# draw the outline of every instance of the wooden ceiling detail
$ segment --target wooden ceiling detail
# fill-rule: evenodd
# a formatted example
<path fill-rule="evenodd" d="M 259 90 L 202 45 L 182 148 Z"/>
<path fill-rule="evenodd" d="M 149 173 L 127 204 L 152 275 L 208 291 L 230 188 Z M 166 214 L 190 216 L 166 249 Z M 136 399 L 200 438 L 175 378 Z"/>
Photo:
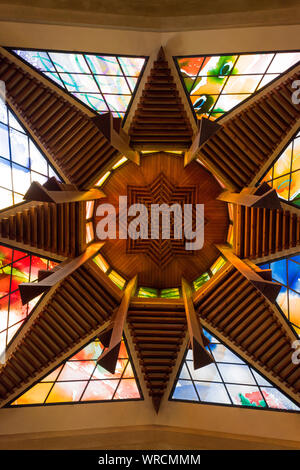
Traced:
<path fill-rule="evenodd" d="M 158 412 L 162 398 L 168 385 L 171 373 L 176 362 L 178 353 L 186 332 L 186 317 L 183 303 L 181 300 L 157 299 L 136 299 L 132 300 L 127 317 L 128 325 L 131 332 L 146 384 L 156 410 Z"/>
<path fill-rule="evenodd" d="M 165 56 L 162 47 L 157 58 L 154 63 L 133 118 L 130 127 L 129 132 L 131 146 L 137 150 L 185 150 L 190 147 L 192 140 L 193 132 L 177 88 L 170 68 Z"/>
<path fill-rule="evenodd" d="M 256 208 L 281 209 L 281 204 L 276 190 L 271 188 L 267 183 L 263 183 L 260 187 L 251 187 L 245 188 L 239 193 L 234 193 L 229 191 L 225 191 L 217 198 L 220 200 L 227 201 L 225 202 Z"/>
<path fill-rule="evenodd" d="M 6 99 L 25 127 L 40 147 L 67 180 L 81 189 L 87 189 L 94 185 L 102 174 L 119 159 L 120 152 L 115 149 L 95 124 L 89 112 L 85 113 L 75 100 L 59 87 L 47 84 L 48 81 L 26 66 L 16 57 L 0 48 L 0 80 L 5 81 L 6 91 Z"/>
<path fill-rule="evenodd" d="M 267 86 L 221 118 L 218 122 L 222 127 L 201 146 L 194 150 L 189 159 L 198 158 L 212 171 L 216 174 L 229 190 L 238 191 L 244 187 L 249 186 L 258 175 L 263 173 L 271 163 L 280 153 L 299 128 L 300 124 L 300 105 L 292 103 L 292 94 L 296 91 L 292 87 L 292 83 L 300 78 L 300 66 L 296 65 L 290 71 L 283 74 Z"/>
<path fill-rule="evenodd" d="M 151 228 L 154 224 L 151 220 L 151 204 L 180 204 L 184 214 L 184 204 L 191 204 L 195 205 L 199 197 L 196 192 L 199 190 L 198 185 L 176 186 L 171 183 L 164 173 L 160 173 L 151 184 L 142 187 L 136 186 L 128 186 L 127 191 L 128 201 L 128 205 L 135 204 L 143 204 L 147 207 L 149 215 L 148 226 L 148 233 L 149 239 L 140 239 L 134 240 L 130 238 L 127 239 L 127 254 L 134 254 L 142 253 L 149 257 L 163 271 L 176 255 L 189 256 L 196 254 L 193 250 L 188 251 L 184 248 L 187 241 L 184 235 L 184 229 L 183 218 L 181 223 L 182 238 L 178 239 L 174 238 L 174 215 L 171 215 L 170 239 L 162 239 L 161 234 L 158 239 L 151 239 Z M 195 211 L 193 211 L 193 222 L 195 225 Z"/>
<path fill-rule="evenodd" d="M 104 274 L 93 261 L 88 261 L 76 271 L 50 290 L 36 307 L 14 339 L 6 352 L 6 363 L 0 367 L 0 406 L 3 406 L 13 400 L 28 388 L 41 379 L 58 365 L 99 334 L 107 325 L 114 310 L 120 302 L 121 292 Z"/>
<path fill-rule="evenodd" d="M 12 247 L 24 249 L 37 254 L 60 259 L 77 256 L 85 249 L 85 202 L 79 202 L 63 203 L 59 204 L 47 202 L 24 202 L 4 211 L 0 212 L 0 242 Z"/>
<path fill-rule="evenodd" d="M 182 292 L 184 303 L 189 335 L 191 347 L 193 352 L 193 368 L 196 370 L 210 364 L 214 362 L 214 360 L 210 352 L 205 348 L 206 344 L 204 342 L 203 338 L 204 334 L 198 317 L 195 311 L 191 286 L 190 286 L 183 277 L 182 282 Z"/>
<path fill-rule="evenodd" d="M 194 304 L 203 326 L 208 328 L 223 342 L 264 375 L 280 389 L 287 394 L 298 403 L 300 403 L 300 369 L 298 365 L 292 363 L 291 357 L 294 350 L 291 345 L 297 338 L 283 316 L 257 289 L 250 281 L 229 262 L 194 295 Z"/>
<path fill-rule="evenodd" d="M 178 202 L 192 202 L 204 205 L 205 226 L 204 231 L 204 245 L 202 249 L 195 251 L 191 256 L 185 249 L 180 252 L 182 240 L 161 240 L 167 244 L 158 248 L 155 244 L 156 240 L 135 240 L 115 239 L 107 240 L 103 248 L 102 253 L 112 267 L 129 280 L 138 273 L 139 284 L 143 286 L 152 286 L 157 288 L 180 287 L 182 275 L 190 283 L 202 273 L 207 271 L 220 254 L 214 244 L 226 242 L 229 221 L 227 204 L 216 199 L 223 189 L 210 172 L 196 162 L 185 167 L 182 156 L 161 152 L 141 156 L 140 167 L 129 161 L 114 173 L 102 187 L 107 197 L 104 201 L 114 205 L 118 214 L 119 196 L 128 196 L 127 203 L 134 202 L 157 202 L 157 198 L 163 201 L 174 202 L 177 197 Z M 157 185 L 157 178 L 162 178 L 162 186 Z M 95 216 L 95 226 L 100 219 Z M 134 187 L 135 194 L 130 194 Z M 172 242 L 172 252 L 169 250 Z M 151 184 L 155 183 L 151 190 Z M 134 252 L 130 249 L 134 246 Z"/>
<path fill-rule="evenodd" d="M 121 302 L 118 308 L 113 316 L 112 323 L 112 327 L 110 335 L 110 339 L 108 347 L 101 355 L 98 360 L 98 364 L 112 374 L 115 374 L 116 367 L 119 355 L 121 343 L 122 339 L 129 306 L 131 298 L 136 292 L 137 284 L 137 275 L 132 279 L 131 279 L 125 288 Z"/>
<path fill-rule="evenodd" d="M 267 257 L 297 247 L 300 249 L 300 210 L 294 209 L 293 210 L 246 207 L 242 205 L 233 205 L 234 220 L 233 229 L 234 239 L 233 243 L 234 251 L 240 258 L 248 258 L 253 259 Z"/>

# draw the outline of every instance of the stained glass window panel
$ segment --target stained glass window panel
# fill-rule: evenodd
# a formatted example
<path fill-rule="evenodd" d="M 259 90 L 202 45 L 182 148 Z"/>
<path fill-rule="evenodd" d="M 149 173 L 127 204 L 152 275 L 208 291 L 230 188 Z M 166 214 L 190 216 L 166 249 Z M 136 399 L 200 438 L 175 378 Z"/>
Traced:
<path fill-rule="evenodd" d="M 181 367 L 172 393 L 170 399 L 196 402 L 249 407 L 300 411 L 300 408 L 282 393 L 278 390 L 266 379 L 245 363 L 241 358 L 231 351 L 223 344 L 218 341 L 216 337 L 204 330 L 205 336 L 209 339 L 210 343 L 207 348 L 214 358 L 215 362 L 200 369 L 194 370 L 193 365 L 193 358 L 192 351 L 188 349 L 184 360 Z"/>
<path fill-rule="evenodd" d="M 262 180 L 268 183 L 271 187 L 275 188 L 280 198 L 297 206 L 300 206 L 300 137 L 299 133 L 289 144 L 266 174 Z"/>
<path fill-rule="evenodd" d="M 145 57 L 125 57 L 93 54 L 67 53 L 45 51 L 13 50 L 16 54 L 55 82 L 63 87 L 90 108 L 99 113 L 111 111 L 115 117 L 124 117 L 126 111 L 128 107 L 146 61 Z"/>
<path fill-rule="evenodd" d="M 12 405 L 50 404 L 57 403 L 85 402 L 119 400 L 141 399 L 141 395 L 139 389 L 130 360 L 128 356 L 127 349 L 124 341 L 122 341 L 116 368 L 115 374 L 110 373 L 97 364 L 97 360 L 105 349 L 101 342 L 96 338 L 45 377 L 42 381 L 35 385 L 13 402 Z"/>
<path fill-rule="evenodd" d="M 286 52 L 284 53 L 256 53 L 252 54 L 188 57 L 178 57 L 176 58 L 179 71 L 184 85 L 191 100 L 192 106 L 199 120 L 203 116 L 212 119 L 218 118 L 243 101 L 279 75 L 295 64 L 300 60 L 300 53 L 294 52 Z"/>
<path fill-rule="evenodd" d="M 39 181 L 42 185 L 50 176 L 55 176 L 60 179 L 53 170 L 42 153 L 40 152 L 26 132 L 6 105 L 2 103 L 0 115 L 0 209 L 22 202 L 24 195 L 33 181 Z"/>
<path fill-rule="evenodd" d="M 0 354 L 5 350 L 11 339 L 18 330 L 37 302 L 39 298 L 36 298 L 26 305 L 22 305 L 19 289 L 19 284 L 23 282 L 34 282 L 37 278 L 38 271 L 41 269 L 52 269 L 55 264 L 54 262 L 16 250 L 11 249 L 4 246 L 0 245 Z"/>
<path fill-rule="evenodd" d="M 300 261 L 300 256 L 290 256 L 283 259 L 276 260 L 270 263 L 267 263 L 260 265 L 261 269 L 272 269 L 272 280 L 275 282 L 279 282 L 282 286 L 280 291 L 276 300 L 283 313 L 284 313 L 294 329 L 300 337 Z"/>

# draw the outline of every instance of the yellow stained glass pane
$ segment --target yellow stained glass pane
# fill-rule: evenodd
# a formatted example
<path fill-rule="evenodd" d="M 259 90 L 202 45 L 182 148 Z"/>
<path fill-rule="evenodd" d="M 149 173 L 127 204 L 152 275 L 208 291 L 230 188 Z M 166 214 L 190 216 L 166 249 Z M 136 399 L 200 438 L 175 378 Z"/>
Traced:
<path fill-rule="evenodd" d="M 286 200 L 288 200 L 289 196 L 290 179 L 290 175 L 285 175 L 281 177 L 273 180 L 273 188 L 275 188 L 277 192 L 280 197 Z"/>
<path fill-rule="evenodd" d="M 86 219 L 88 219 L 92 218 L 94 209 L 94 201 L 87 201 L 86 204 Z"/>
<path fill-rule="evenodd" d="M 93 258 L 93 260 L 101 270 L 105 273 L 106 273 L 109 268 L 109 265 L 101 254 L 98 254 L 97 256 Z"/>
<path fill-rule="evenodd" d="M 12 405 L 16 405 L 37 404 L 43 404 L 49 392 L 52 385 L 52 383 L 38 383 L 29 390 L 22 395 L 12 403 Z"/>
<path fill-rule="evenodd" d="M 109 278 L 121 289 L 123 289 L 124 285 L 125 285 L 126 281 L 123 277 L 116 272 L 117 271 L 112 270 L 108 275 Z"/>

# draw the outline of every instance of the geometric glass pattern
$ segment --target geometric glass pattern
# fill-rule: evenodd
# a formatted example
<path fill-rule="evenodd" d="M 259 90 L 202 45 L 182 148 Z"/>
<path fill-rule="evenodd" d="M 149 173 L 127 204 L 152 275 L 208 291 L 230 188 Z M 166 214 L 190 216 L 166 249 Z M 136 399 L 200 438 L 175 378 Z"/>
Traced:
<path fill-rule="evenodd" d="M 124 340 L 122 340 L 118 359 L 115 374 L 111 374 L 96 363 L 104 348 L 99 340 L 95 339 L 70 358 L 64 362 L 42 380 L 32 387 L 13 402 L 11 405 L 32 405 L 34 404 L 47 405 L 55 403 L 82 403 L 100 401 L 133 400 L 141 399 L 141 395 L 127 351 Z"/>
<path fill-rule="evenodd" d="M 37 280 L 39 269 L 52 269 L 57 263 L 36 256 L 0 245 L 0 354 L 4 351 L 9 342 L 23 323 L 25 319 L 30 313 L 32 309 L 39 299 L 39 297 L 34 299 L 25 305 L 22 305 L 19 289 L 19 284 L 23 282 L 33 282 Z"/>
<path fill-rule="evenodd" d="M 45 158 L 9 109 L 0 98 L 0 209 L 22 202 L 24 195 L 33 181 L 37 181 L 43 184 L 50 177 L 57 176 Z"/>
<path fill-rule="evenodd" d="M 300 60 L 300 53 L 292 52 L 286 52 L 282 53 L 266 53 L 219 55 L 188 57 L 177 57 L 176 60 L 180 75 L 191 101 L 192 106 L 198 118 L 205 117 L 212 119 L 218 118 L 240 103 L 267 84 Z"/>
<path fill-rule="evenodd" d="M 193 367 L 193 359 L 192 350 L 188 350 L 182 365 L 172 393 L 170 399 L 176 400 L 237 406 L 249 407 L 257 409 L 277 409 L 293 411 L 300 411 L 300 408 L 269 382 L 228 348 L 217 340 L 213 335 L 203 330 L 210 343 L 206 348 L 212 355 L 216 362 L 196 370 Z"/>
<path fill-rule="evenodd" d="M 263 179 L 265 181 L 269 183 L 269 185 L 276 189 L 277 193 L 281 198 L 294 204 L 299 207 L 300 205 L 300 133 L 298 133 L 296 137 L 292 140 L 267 173 Z"/>
<path fill-rule="evenodd" d="M 140 75 L 145 63 L 145 57 L 127 57 L 117 56 L 54 52 L 50 51 L 14 50 L 15 53 L 49 78 L 69 92 L 86 105 L 101 114 L 110 110 L 115 117 L 124 117 Z"/>
<path fill-rule="evenodd" d="M 292 255 L 288 257 L 261 265 L 260 266 L 261 269 L 272 269 L 272 280 L 281 284 L 282 286 L 277 298 L 277 303 L 299 336 L 300 336 L 300 255 Z"/>

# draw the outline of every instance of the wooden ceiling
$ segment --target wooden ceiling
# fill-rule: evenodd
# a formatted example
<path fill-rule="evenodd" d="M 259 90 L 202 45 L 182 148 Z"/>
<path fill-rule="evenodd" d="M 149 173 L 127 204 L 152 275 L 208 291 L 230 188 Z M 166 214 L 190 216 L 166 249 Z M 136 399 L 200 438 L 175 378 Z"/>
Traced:
<path fill-rule="evenodd" d="M 144 380 L 156 410 L 169 387 L 179 353 L 190 337 L 195 360 L 204 348 L 200 328 L 205 327 L 300 405 L 300 369 L 291 363 L 292 343 L 297 337 L 274 304 L 280 285 L 270 282 L 270 271 L 258 268 L 248 259 L 264 255 L 267 260 L 299 250 L 299 210 L 282 205 L 278 199 L 264 197 L 270 190 L 264 186 L 257 188 L 252 187 L 300 126 L 300 109 L 290 101 L 291 82 L 300 76 L 300 67 L 296 66 L 222 118 L 215 132 L 203 135 L 204 124 L 197 135 L 192 135 L 169 68 L 161 52 L 152 70 L 141 99 L 141 104 L 133 102 L 136 112 L 127 137 L 107 129 L 107 119 L 96 119 L 94 114 L 58 87 L 6 51 L 0 49 L 0 79 L 6 82 L 7 101 L 28 132 L 58 170 L 65 182 L 73 184 L 71 194 L 67 187 L 56 188 L 60 195 L 46 202 L 32 191 L 30 201 L 1 213 L 1 240 L 10 246 L 47 256 L 54 255 L 63 262 L 45 277 L 41 275 L 38 283 L 22 286 L 23 301 L 42 292 L 42 298 L 8 347 L 5 364 L 0 367 L 0 406 L 5 406 L 96 336 L 101 336 L 111 355 L 119 345 L 125 321 L 129 327 L 135 347 L 133 361 L 139 361 Z M 163 174 L 161 181 L 170 194 L 183 194 L 180 188 L 185 187 L 184 196 L 205 204 L 207 246 L 197 254 L 182 257 L 172 253 L 174 259 L 164 266 L 154 266 L 144 246 L 142 254 L 129 254 L 126 243 L 108 241 L 105 245 L 93 243 L 86 246 L 82 239 L 85 214 L 81 207 L 83 200 L 97 198 L 88 191 L 94 184 L 120 157 L 122 147 L 132 156 L 128 143 L 129 139 L 134 147 L 155 145 L 159 153 L 141 157 L 140 167 L 136 158 L 115 172 L 104 188 L 109 200 L 128 194 L 133 199 L 153 198 L 157 191 L 157 177 Z M 182 282 L 186 298 L 173 301 L 162 299 L 139 299 L 135 297 L 136 273 L 140 270 L 138 282 L 147 280 L 150 285 Z M 124 292 L 120 290 L 90 259 L 101 249 L 129 280 Z M 220 252 L 227 261 L 224 267 L 194 294 L 188 285 L 194 274 L 199 275 Z M 223 244 L 228 222 L 226 201 L 234 199 L 234 247 Z M 167 136 L 168 150 L 186 150 L 186 158 L 165 153 Z M 210 171 L 222 181 L 228 191 L 225 196 Z M 173 124 L 185 132 L 178 138 L 172 130 Z M 198 157 L 208 169 L 191 160 Z"/>
<path fill-rule="evenodd" d="M 143 203 L 150 210 L 150 204 L 174 203 L 185 204 L 204 204 L 205 225 L 204 230 L 204 245 L 202 249 L 197 251 L 186 251 L 185 246 L 186 239 L 176 240 L 171 232 L 171 240 L 139 240 L 124 239 L 107 240 L 102 250 L 105 257 L 114 268 L 128 279 L 132 278 L 137 272 L 140 285 L 161 288 L 180 286 L 183 275 L 190 283 L 197 277 L 208 270 L 220 254 L 214 244 L 226 242 L 229 221 L 227 203 L 217 200 L 222 190 L 221 186 L 208 170 L 194 162 L 184 168 L 183 156 L 161 152 L 141 156 L 140 167 L 130 162 L 119 169 L 104 183 L 103 190 L 107 197 L 103 200 L 113 205 L 118 213 L 119 196 L 127 196 L 128 206 L 133 203 Z M 95 227 L 100 219 L 95 216 Z"/>

